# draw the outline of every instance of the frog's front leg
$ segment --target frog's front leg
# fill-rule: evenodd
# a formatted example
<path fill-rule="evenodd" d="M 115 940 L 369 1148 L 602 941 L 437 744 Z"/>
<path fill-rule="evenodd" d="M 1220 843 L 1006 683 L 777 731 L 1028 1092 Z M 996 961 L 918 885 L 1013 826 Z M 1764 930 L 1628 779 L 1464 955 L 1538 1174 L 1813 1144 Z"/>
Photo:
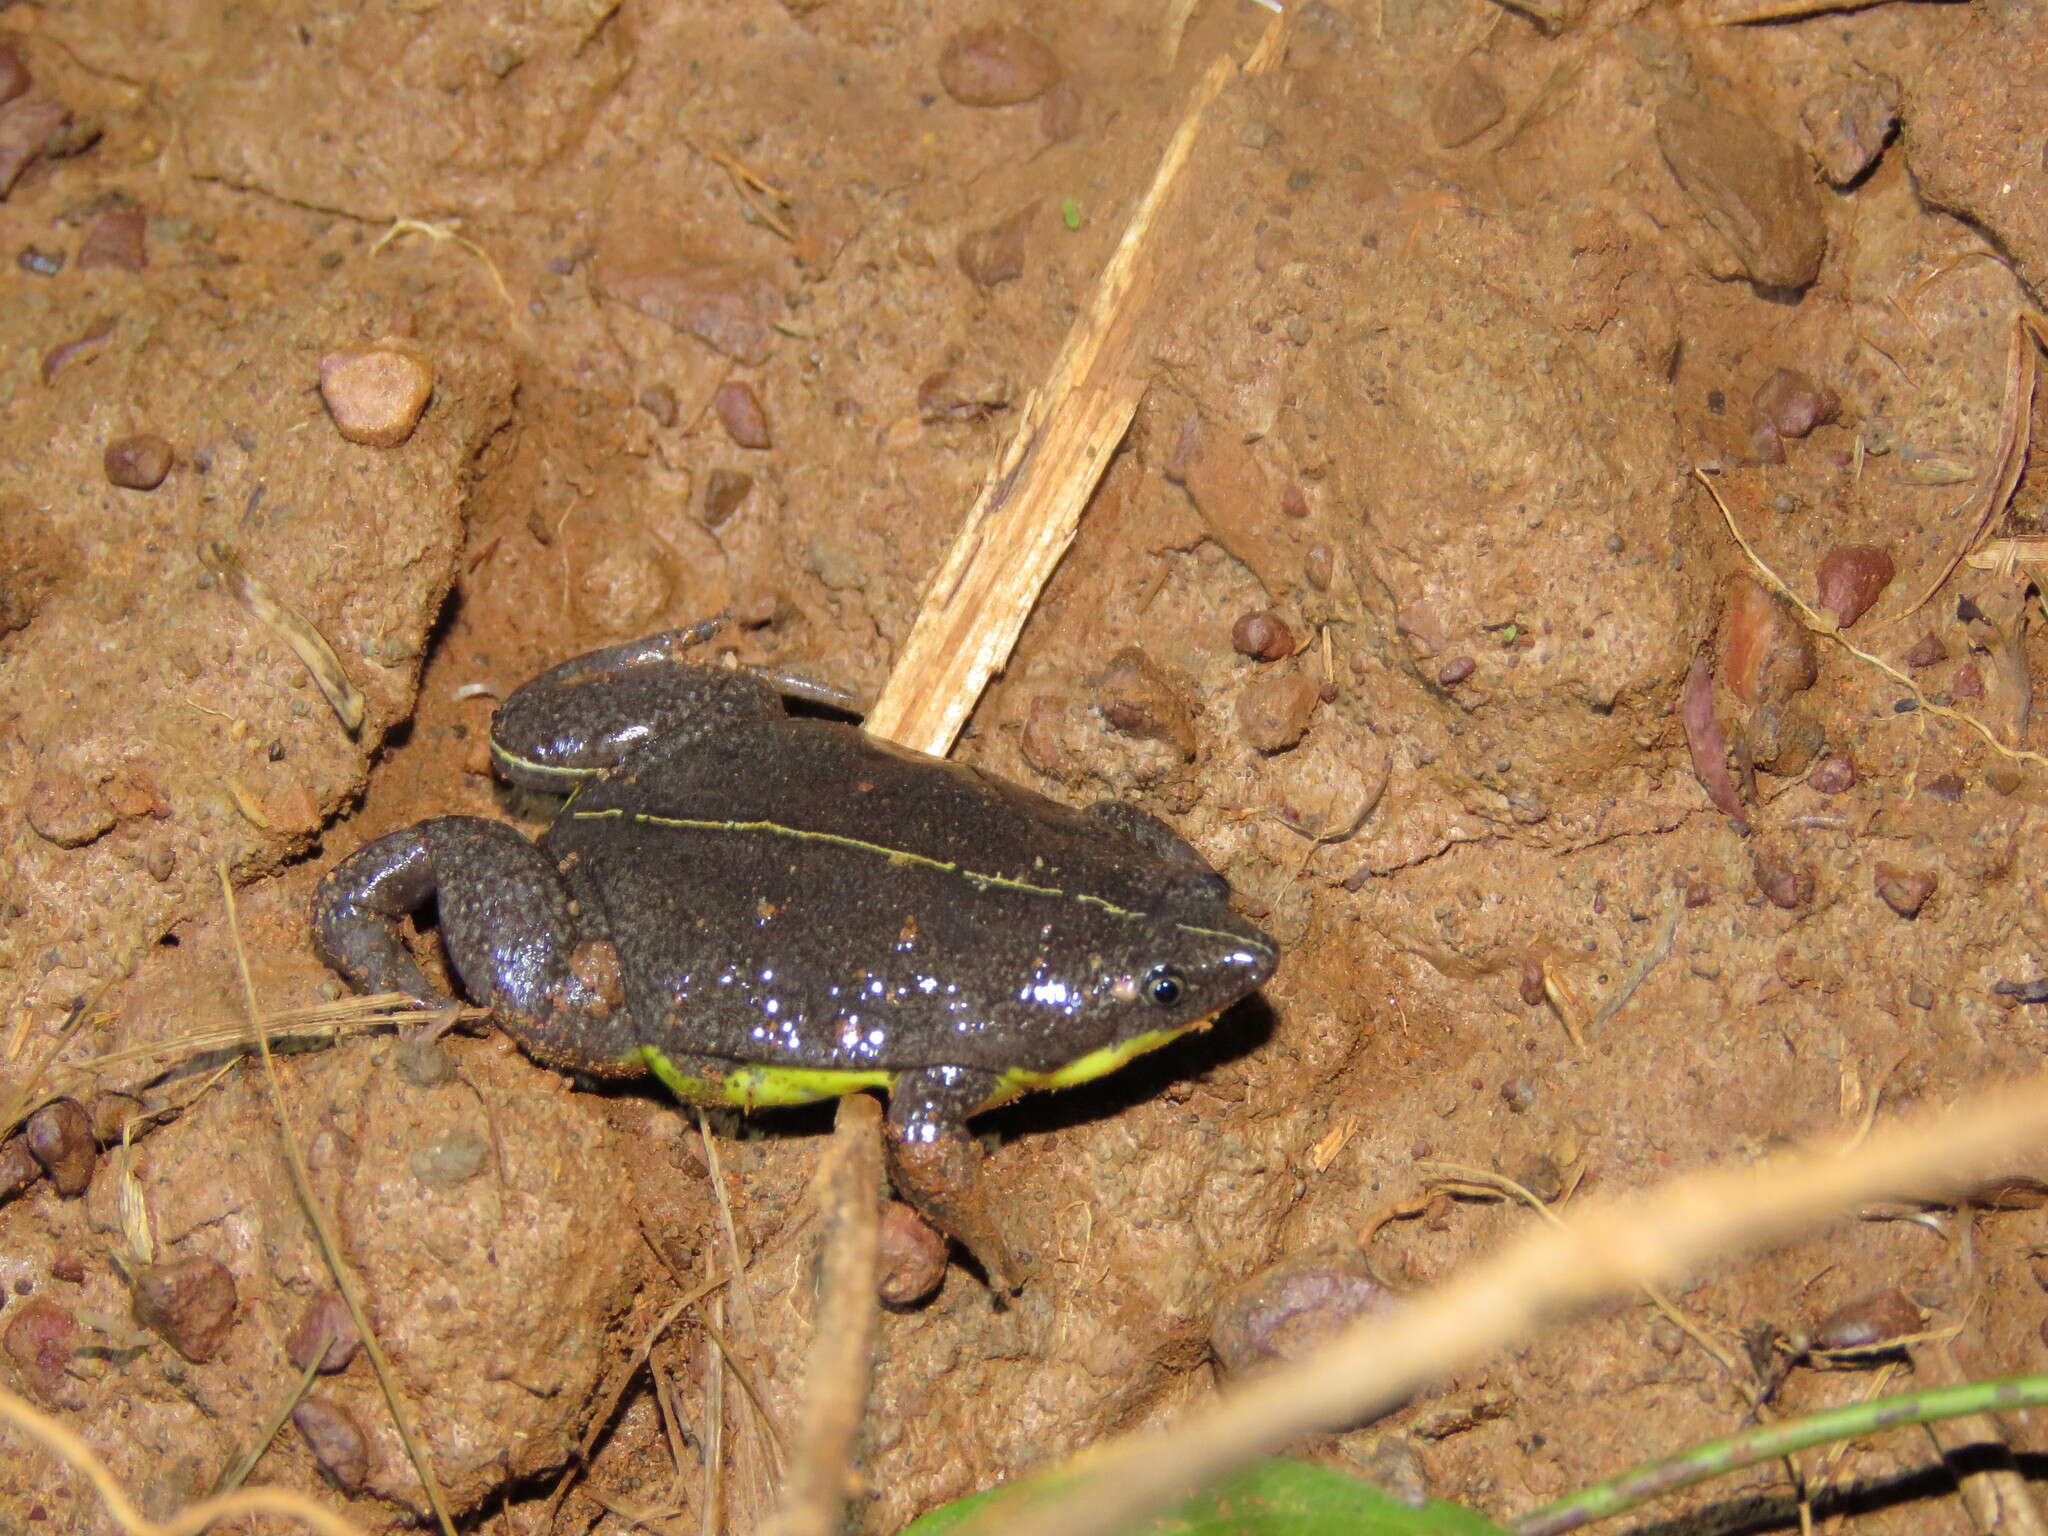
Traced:
<path fill-rule="evenodd" d="M 586 920 L 549 857 L 510 826 L 474 817 L 450 816 L 430 820 L 371 842 L 330 871 L 315 890 L 313 930 L 316 948 L 329 965 L 360 991 L 399 991 L 432 1008 L 448 1002 L 415 963 L 402 938 L 399 922 L 435 897 L 448 960 L 469 995 L 541 1061 L 593 1071 L 621 1071 L 627 1025 L 616 950 Z M 619 1052 L 607 1055 L 607 1043 L 621 1043 Z"/>
<path fill-rule="evenodd" d="M 981 1264 L 998 1294 L 1019 1290 L 1023 1279 L 1000 1228 L 988 1212 L 981 1178 L 982 1151 L 965 1126 L 966 1118 L 998 1095 L 999 1077 L 985 1070 L 956 1067 L 932 1067 L 900 1073 L 891 1087 L 887 1139 L 892 1176 L 899 1193 L 938 1229 L 961 1242 Z"/>

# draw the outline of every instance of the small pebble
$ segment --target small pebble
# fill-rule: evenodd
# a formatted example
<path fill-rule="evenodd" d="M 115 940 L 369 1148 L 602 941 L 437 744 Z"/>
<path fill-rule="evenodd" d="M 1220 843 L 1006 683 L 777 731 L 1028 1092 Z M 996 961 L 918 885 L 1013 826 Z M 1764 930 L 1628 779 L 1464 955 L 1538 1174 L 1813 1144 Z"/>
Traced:
<path fill-rule="evenodd" d="M 1756 765 L 1780 777 L 1795 778 L 1805 774 L 1825 745 L 1825 731 L 1816 718 L 1797 699 L 1780 703 L 1767 703 L 1756 709 L 1743 729 L 1751 756 Z"/>
<path fill-rule="evenodd" d="M 133 1276 L 131 1302 L 135 1318 L 160 1336 L 188 1361 L 202 1363 L 218 1354 L 234 1321 L 238 1295 L 233 1275 L 219 1262 L 207 1256 L 194 1255 L 137 1268 Z"/>
<path fill-rule="evenodd" d="M 1938 875 L 1931 871 L 1913 870 L 1881 861 L 1875 867 L 1875 887 L 1878 895 L 1899 917 L 1910 920 L 1916 918 L 1938 885 Z"/>
<path fill-rule="evenodd" d="M 1260 752 L 1274 754 L 1292 749 L 1302 738 L 1321 699 L 1315 682 L 1297 670 L 1266 672 L 1253 679 L 1239 695 L 1235 708 L 1240 730 L 1247 743 Z"/>
<path fill-rule="evenodd" d="M 369 1447 L 360 1425 L 347 1410 L 322 1398 L 309 1397 L 299 1402 L 292 1411 L 292 1422 L 305 1441 L 322 1473 L 344 1493 L 358 1492 L 369 1478 Z"/>
<path fill-rule="evenodd" d="M 1895 576 L 1894 562 L 1885 548 L 1869 545 L 1849 545 L 1836 548 L 1823 557 L 1818 570 L 1818 606 L 1832 613 L 1844 630 L 1852 625 L 1873 605 Z"/>
<path fill-rule="evenodd" d="M 1813 686 L 1819 672 L 1814 638 L 1788 604 L 1745 576 L 1731 581 L 1721 627 L 1722 645 L 1721 679 L 1741 701 L 1753 705 L 1782 701 Z"/>
<path fill-rule="evenodd" d="M 1548 996 L 1541 965 L 1534 958 L 1525 958 L 1521 965 L 1518 986 L 1518 996 L 1526 1007 L 1541 1007 L 1546 1001 Z"/>
<path fill-rule="evenodd" d="M 753 485 L 753 477 L 747 473 L 714 467 L 706 477 L 702 516 L 703 522 L 712 529 L 720 528 L 738 509 L 746 499 Z"/>
<path fill-rule="evenodd" d="M 404 443 L 416 428 L 432 393 L 435 377 L 433 365 L 421 350 L 400 339 L 388 337 L 367 345 L 336 350 L 323 356 L 319 365 L 319 389 L 340 434 L 349 442 L 390 449 Z"/>
<path fill-rule="evenodd" d="M 362 1341 L 344 1300 L 339 1292 L 329 1288 L 309 1301 L 285 1339 L 285 1355 L 295 1368 L 302 1371 L 318 1356 L 320 1374 L 332 1374 L 344 1370 L 354 1357 Z"/>
<path fill-rule="evenodd" d="M 1210 1346 L 1223 1373 L 1233 1377 L 1265 1364 L 1300 1359 L 1315 1354 L 1346 1326 L 1368 1316 L 1384 1317 L 1400 1309 L 1401 1299 L 1379 1279 L 1360 1254 L 1343 1253 L 1287 1258 L 1231 1288 L 1220 1301 L 1210 1331 Z"/>
<path fill-rule="evenodd" d="M 1950 771 L 1936 776 L 1924 785 L 1921 792 L 1925 797 L 1948 803 L 1959 803 L 1963 798 L 1966 788 L 1966 783 L 1960 774 Z"/>
<path fill-rule="evenodd" d="M 1470 656 L 1460 655 L 1447 660 L 1438 668 L 1437 681 L 1440 686 L 1448 688 L 1457 686 L 1470 678 L 1476 670 L 1476 660 Z"/>
<path fill-rule="evenodd" d="M 1925 1328 L 1926 1314 L 1900 1287 L 1891 1286 L 1855 1299 L 1834 1310 L 1816 1324 L 1813 1333 L 1813 1346 L 1826 1351 L 1866 1350 L 1921 1333 Z"/>
<path fill-rule="evenodd" d="M 43 1173 L 42 1166 L 29 1150 L 23 1137 L 15 1136 L 0 1144 L 0 1204 L 13 1199 L 30 1187 Z"/>
<path fill-rule="evenodd" d="M 1935 665 L 1947 659 L 1948 655 L 1947 649 L 1938 636 L 1930 630 L 1922 635 L 1900 658 L 1907 668 L 1920 669 Z"/>
<path fill-rule="evenodd" d="M 1834 754 L 1822 759 L 1807 776 L 1806 783 L 1817 792 L 1830 795 L 1846 792 L 1858 782 L 1858 774 L 1853 759 L 1845 754 Z"/>
<path fill-rule="evenodd" d="M 1785 910 L 1799 910 L 1811 905 L 1816 891 L 1815 877 L 1810 869 L 1796 865 L 1785 855 L 1772 849 L 1758 847 L 1752 851 L 1752 872 L 1759 891 L 1774 905 Z"/>
<path fill-rule="evenodd" d="M 894 1308 L 910 1307 L 935 1293 L 944 1276 L 947 1260 L 947 1240 L 905 1204 L 891 1200 L 883 1206 L 878 1237 L 877 1270 L 877 1297 L 884 1305 Z"/>
<path fill-rule="evenodd" d="M 1907 1000 L 1910 1005 L 1921 1010 L 1931 1010 L 1936 1002 L 1936 994 L 1933 988 L 1923 981 L 1916 980 L 1909 985 L 1907 992 Z"/>
<path fill-rule="evenodd" d="M 1033 100 L 1051 90 L 1063 74 L 1057 58 L 1042 41 L 1019 27 L 988 25 L 956 32 L 945 44 L 939 63 L 939 79 L 947 94 L 963 105 L 979 107 L 1006 106 Z"/>
<path fill-rule="evenodd" d="M 1304 576 L 1309 586 L 1318 591 L 1328 591 L 1333 581 L 1335 557 L 1331 547 L 1325 544 L 1316 544 L 1305 553 L 1303 564 Z"/>
<path fill-rule="evenodd" d="M 403 1041 L 395 1053 L 395 1069 L 401 1080 L 414 1087 L 429 1088 L 445 1085 L 456 1077 L 456 1062 L 439 1040 L 423 1037 Z"/>
<path fill-rule="evenodd" d="M 730 439 L 739 447 L 752 450 L 765 450 L 771 446 L 770 432 L 760 400 L 749 384 L 734 380 L 722 384 L 713 396 L 713 407 Z"/>
<path fill-rule="evenodd" d="M 672 388 L 661 382 L 643 389 L 638 399 L 638 405 L 664 429 L 673 428 L 679 419 L 679 403 Z"/>
<path fill-rule="evenodd" d="M 1754 393 L 1753 402 L 1758 414 L 1782 438 L 1803 438 L 1820 425 L 1832 422 L 1839 412 L 1839 399 L 1834 391 L 1816 383 L 1806 375 L 1795 370 L 1780 368 L 1773 372 Z"/>
<path fill-rule="evenodd" d="M 114 269 L 141 272 L 147 265 L 147 216 L 139 207 L 112 208 L 98 216 L 87 230 L 79 248 L 77 262 L 79 270 Z"/>
<path fill-rule="evenodd" d="M 48 1174 L 59 1195 L 69 1198 L 84 1194 L 90 1185 L 98 1155 L 88 1112 L 74 1099 L 60 1098 L 43 1105 L 28 1118 L 23 1132 L 27 1149 Z"/>
<path fill-rule="evenodd" d="M 66 257 L 63 251 L 47 252 L 33 245 L 26 245 L 17 252 L 16 263 L 20 270 L 35 276 L 53 276 L 62 270 Z"/>
<path fill-rule="evenodd" d="M 1295 638 L 1288 626 L 1271 610 L 1257 610 L 1241 616 L 1233 626 L 1231 638 L 1232 646 L 1239 654 L 1268 662 L 1282 659 L 1295 653 Z"/>
<path fill-rule="evenodd" d="M 102 1147 L 120 1142 L 130 1122 L 139 1120 L 148 1112 L 144 1101 L 130 1094 L 112 1090 L 99 1094 L 92 1102 L 88 1111 L 94 1138 Z"/>
<path fill-rule="evenodd" d="M 51 1271 L 52 1277 L 67 1284 L 82 1284 L 87 1276 L 83 1260 L 77 1253 L 65 1253 L 52 1262 Z"/>
<path fill-rule="evenodd" d="M 1958 668 L 1951 685 L 1951 692 L 1956 699 L 1976 699 L 1983 697 L 1984 689 L 1981 672 L 1975 662 L 1967 662 Z"/>
<path fill-rule="evenodd" d="M 1134 738 L 1160 741 L 1175 747 L 1185 760 L 1193 761 L 1198 744 L 1194 713 L 1179 688 L 1140 647 L 1127 646 L 1116 653 L 1096 683 L 1096 706 L 1110 726 Z"/>
<path fill-rule="evenodd" d="M 489 1153 L 489 1142 L 481 1132 L 469 1127 L 457 1127 L 427 1146 L 414 1151 L 408 1161 L 415 1178 L 428 1189 L 443 1190 L 455 1188 L 478 1174 L 485 1166 Z"/>
<path fill-rule="evenodd" d="M 0 1343 L 30 1395 L 48 1407 L 83 1407 L 83 1386 L 68 1371 L 75 1351 L 79 1346 L 80 1325 L 69 1310 L 37 1297 L 13 1309 Z"/>
<path fill-rule="evenodd" d="M 119 439 L 107 445 L 103 455 L 103 467 L 106 479 L 114 486 L 141 491 L 154 490 L 163 482 L 173 465 L 175 455 L 171 444 L 161 436 L 151 433 L 143 433 Z"/>
<path fill-rule="evenodd" d="M 1035 208 L 1026 207 L 995 225 L 963 235 L 956 250 L 956 260 L 963 274 L 978 287 L 986 290 L 1022 277 L 1026 271 L 1027 239 Z"/>
<path fill-rule="evenodd" d="M 2001 759 L 1993 762 L 1983 769 L 1984 781 L 2000 796 L 2010 796 L 2018 791 L 2024 781 L 2024 774 L 2015 764 Z"/>
<path fill-rule="evenodd" d="M 14 48 L 0 45 L 0 106 L 25 94 L 32 84 L 32 76 L 25 63 Z"/>
<path fill-rule="evenodd" d="M 1298 483 L 1290 481 L 1282 491 L 1280 507 L 1283 515 L 1296 519 L 1304 519 L 1309 516 L 1311 510 L 1305 493 Z"/>

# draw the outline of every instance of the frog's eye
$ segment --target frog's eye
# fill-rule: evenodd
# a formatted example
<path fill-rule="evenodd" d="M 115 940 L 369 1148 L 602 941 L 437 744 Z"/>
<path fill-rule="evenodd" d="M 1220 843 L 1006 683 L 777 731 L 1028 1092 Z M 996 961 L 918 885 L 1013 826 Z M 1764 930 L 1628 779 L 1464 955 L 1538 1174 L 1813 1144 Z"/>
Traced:
<path fill-rule="evenodd" d="M 1162 1008 L 1171 1008 L 1181 1001 L 1185 992 L 1184 978 L 1173 968 L 1161 965 L 1148 972 L 1143 984 L 1144 992 L 1151 1002 Z"/>

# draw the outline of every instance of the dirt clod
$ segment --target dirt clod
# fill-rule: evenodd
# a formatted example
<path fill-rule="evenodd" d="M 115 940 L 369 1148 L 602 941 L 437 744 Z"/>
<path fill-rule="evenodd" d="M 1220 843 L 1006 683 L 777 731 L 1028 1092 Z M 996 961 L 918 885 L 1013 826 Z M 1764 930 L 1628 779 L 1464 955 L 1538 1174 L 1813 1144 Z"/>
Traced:
<path fill-rule="evenodd" d="M 147 267 L 147 216 L 141 208 L 126 207 L 107 210 L 93 221 L 79 247 L 77 265 L 79 270 L 112 269 L 140 272 Z"/>
<path fill-rule="evenodd" d="M 329 1288 L 309 1301 L 285 1339 L 285 1352 L 292 1365 L 302 1371 L 318 1356 L 320 1374 L 333 1374 L 345 1369 L 360 1347 L 361 1339 L 344 1300 L 338 1291 Z"/>
<path fill-rule="evenodd" d="M 1256 610 L 1240 616 L 1233 626 L 1231 637 L 1232 646 L 1239 654 L 1263 661 L 1276 661 L 1293 654 L 1295 649 L 1295 637 L 1282 619 L 1271 610 Z"/>
<path fill-rule="evenodd" d="M 489 1157 L 489 1141 L 480 1131 L 465 1126 L 453 1128 L 441 1138 L 411 1154 L 409 1165 L 416 1179 L 427 1188 L 435 1190 L 453 1189 L 481 1172 Z"/>
<path fill-rule="evenodd" d="M 770 360 L 774 333 L 769 322 L 779 307 L 777 290 L 765 272 L 751 265 L 720 261 L 679 261 L 665 255 L 645 262 L 608 264 L 600 269 L 600 292 L 682 333 L 693 335 L 723 355 L 752 368 Z"/>
<path fill-rule="evenodd" d="M 877 1263 L 877 1297 L 885 1306 L 910 1307 L 934 1293 L 944 1277 L 947 1260 L 947 1241 L 910 1207 L 897 1201 L 888 1201 L 882 1209 Z"/>
<path fill-rule="evenodd" d="M 59 1098 L 45 1104 L 29 1117 L 23 1132 L 27 1148 L 48 1174 L 59 1195 L 69 1198 L 84 1194 L 89 1187 L 99 1154 L 88 1113 L 75 1099 Z"/>
<path fill-rule="evenodd" d="M 1500 122 L 1506 111 L 1506 99 L 1500 88 L 1490 76 L 1467 60 L 1453 66 L 1439 86 L 1431 108 L 1431 126 L 1439 143 L 1446 148 L 1457 148 L 1480 136 Z"/>
<path fill-rule="evenodd" d="M 1110 725 L 1127 735 L 1141 739 L 1161 741 L 1176 748 L 1186 760 L 1194 759 L 1198 743 L 1193 711 L 1179 689 L 1141 647 L 1131 646 L 1117 652 L 1096 681 L 1097 706 Z"/>
<path fill-rule="evenodd" d="M 1235 1376 L 1269 1362 L 1299 1359 L 1316 1351 L 1340 1330 L 1366 1316 L 1385 1316 L 1399 1309 L 1400 1299 L 1358 1254 L 1311 1254 L 1284 1260 L 1233 1287 L 1220 1299 L 1210 1331 L 1210 1346 L 1223 1373 Z"/>
<path fill-rule="evenodd" d="M 0 1341 L 29 1394 L 47 1407 L 80 1408 L 85 1400 L 83 1385 L 70 1377 L 69 1368 L 81 1329 L 72 1312 L 49 1301 L 34 1297 L 13 1310 Z"/>
<path fill-rule="evenodd" d="M 1049 91 L 1062 78 L 1059 61 L 1047 44 L 1020 28 L 1002 24 L 968 28 L 953 35 L 944 46 L 939 63 L 939 79 L 947 94 L 963 105 L 977 107 L 1005 106 L 1030 101 Z"/>
<path fill-rule="evenodd" d="M 292 1422 L 306 1443 L 322 1473 L 345 1493 L 358 1492 L 369 1479 L 370 1460 L 368 1443 L 360 1425 L 348 1410 L 323 1398 L 310 1397 L 301 1401 L 292 1411 Z"/>
<path fill-rule="evenodd" d="M 386 337 L 369 345 L 336 350 L 323 356 L 319 365 L 319 390 L 338 431 L 348 442 L 389 449 L 406 442 L 418 424 L 433 391 L 434 367 L 424 352 L 400 338 Z"/>
<path fill-rule="evenodd" d="M 1809 145 L 1824 174 L 1833 186 L 1844 187 L 1860 178 L 1878 159 L 1898 122 L 1901 93 L 1900 82 L 1888 75 L 1861 71 L 1855 78 L 1809 97 L 1801 107 L 1801 119 L 1809 137 Z"/>
<path fill-rule="evenodd" d="M 1825 731 L 1816 718 L 1797 700 L 1761 705 L 1753 714 L 1743 730 L 1751 757 L 1757 766 L 1781 777 L 1794 778 L 1806 773 L 1825 744 Z"/>
<path fill-rule="evenodd" d="M 1241 732 L 1246 742 L 1258 751 L 1271 754 L 1287 751 L 1300 742 L 1320 700 L 1316 683 L 1300 671 L 1267 673 L 1252 680 L 1239 695 L 1235 709 Z"/>
<path fill-rule="evenodd" d="M 1772 905 L 1788 911 L 1804 909 L 1812 904 L 1816 890 L 1815 876 L 1811 868 L 1794 862 L 1788 855 L 1776 849 L 1759 846 L 1752 851 L 1752 873 L 1758 889 Z"/>
<path fill-rule="evenodd" d="M 1938 876 L 1934 871 L 1908 869 L 1888 862 L 1879 862 L 1875 868 L 1875 892 L 1891 910 L 1903 919 L 1915 919 L 1938 886 Z"/>
<path fill-rule="evenodd" d="M 137 1268 L 132 1280 L 131 1303 L 136 1320 L 156 1333 L 189 1362 L 203 1363 L 219 1353 L 234 1322 L 238 1297 L 233 1275 L 218 1261 L 205 1255 L 191 1255 Z"/>
<path fill-rule="evenodd" d="M 144 491 L 154 490 L 163 482 L 174 462 L 175 455 L 171 444 L 160 435 L 144 433 L 122 438 L 108 444 L 103 454 L 103 469 L 108 482 L 120 488 Z"/>
<path fill-rule="evenodd" d="M 1929 780 L 1922 788 L 1921 793 L 1928 798 L 1951 804 L 1958 803 L 1963 799 L 1967 784 L 1961 775 L 1952 771 L 1946 771 Z"/>
<path fill-rule="evenodd" d="M 84 847 L 112 829 L 117 819 L 112 807 L 96 785 L 67 769 L 50 769 L 38 775 L 30 786 L 24 811 L 30 827 L 45 840 L 63 849 Z"/>
<path fill-rule="evenodd" d="M 1817 575 L 1818 597 L 1817 606 L 1834 614 L 1841 628 L 1851 627 L 1877 600 L 1896 574 L 1890 552 L 1874 545 L 1848 545 L 1835 548 L 1822 558 Z"/>
<path fill-rule="evenodd" d="M 743 381 L 732 380 L 721 385 L 713 396 L 713 408 L 731 441 L 742 449 L 765 450 L 771 446 L 771 435 L 762 403 L 752 387 Z"/>
<path fill-rule="evenodd" d="M 1036 208 L 1027 206 L 992 226 L 962 235 L 955 257 L 961 270 L 978 288 L 989 289 L 1023 277 L 1026 271 L 1027 237 Z"/>
<path fill-rule="evenodd" d="M 30 1187 L 43 1173 L 42 1167 L 29 1150 L 23 1137 L 15 1136 L 0 1144 L 0 1203 L 12 1200 Z"/>
<path fill-rule="evenodd" d="M 679 418 L 679 403 L 673 389 L 665 384 L 658 383 L 643 389 L 638 398 L 638 406 L 666 430 L 675 427 Z"/>
<path fill-rule="evenodd" d="M 1816 280 L 1826 250 L 1827 232 L 1804 153 L 1753 118 L 1697 95 L 1672 97 L 1657 114 L 1658 145 L 1676 180 L 1710 225 L 1727 241 L 1747 276 L 1761 287 L 1802 288 Z"/>
<path fill-rule="evenodd" d="M 962 369 L 945 369 L 925 377 L 918 390 L 919 418 L 926 423 L 963 423 L 983 420 L 1010 405 L 1014 395 L 1014 385 L 1006 375 L 985 373 L 977 375 Z"/>
<path fill-rule="evenodd" d="M 1753 402 L 1759 416 L 1779 438 L 1798 439 L 1809 435 L 1816 427 L 1833 421 L 1839 413 L 1839 398 L 1835 391 L 1817 383 L 1803 373 L 1787 368 L 1778 368 L 1755 391 Z"/>

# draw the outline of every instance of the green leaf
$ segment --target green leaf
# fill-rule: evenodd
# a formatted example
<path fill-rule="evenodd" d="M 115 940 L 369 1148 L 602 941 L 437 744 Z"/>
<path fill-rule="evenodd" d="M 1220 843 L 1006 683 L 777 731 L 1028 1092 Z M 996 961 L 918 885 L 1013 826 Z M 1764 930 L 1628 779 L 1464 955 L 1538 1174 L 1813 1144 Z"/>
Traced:
<path fill-rule="evenodd" d="M 1061 201 L 1061 216 L 1066 227 L 1071 231 L 1078 231 L 1082 223 L 1082 214 L 1078 202 L 1069 196 Z"/>
<path fill-rule="evenodd" d="M 1472 1510 L 1437 1500 L 1418 1509 L 1367 1483 L 1313 1464 L 1287 1460 L 1263 1462 L 1214 1484 L 1162 1516 L 1130 1528 L 1125 1536 L 1507 1536 L 1502 1527 Z M 900 1536 L 947 1536 L 993 1500 L 1018 1494 L 1022 1506 L 1056 1493 L 1074 1481 L 1069 1473 L 1021 1481 L 969 1496 L 928 1513 L 905 1529 Z"/>

